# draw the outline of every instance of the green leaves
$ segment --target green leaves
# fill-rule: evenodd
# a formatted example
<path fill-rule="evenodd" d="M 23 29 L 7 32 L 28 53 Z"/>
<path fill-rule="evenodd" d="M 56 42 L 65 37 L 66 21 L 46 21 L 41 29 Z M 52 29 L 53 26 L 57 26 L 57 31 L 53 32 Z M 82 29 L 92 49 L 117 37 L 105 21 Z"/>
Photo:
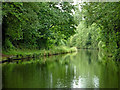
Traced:
<path fill-rule="evenodd" d="M 110 2 L 104 3 L 106 2 L 97 3 L 99 2 L 95 2 L 93 3 L 86 3 L 82 6 L 83 10 L 83 14 L 85 18 L 84 18 L 86 22 L 87 25 L 89 26 L 93 24 L 93 23 L 97 23 L 96 24 L 100 29 L 99 36 L 100 40 L 105 44 L 101 47 L 105 47 L 103 48 L 106 49 L 107 53 L 108 51 L 110 55 L 112 53 L 114 57 L 114 53 L 112 52 L 117 52 L 119 51 L 115 49 L 119 49 L 120 44 L 119 41 L 120 43 L 119 38 L 120 38 L 118 34 L 120 31 L 120 21 L 119 23 L 120 19 L 120 2 Z"/>
<path fill-rule="evenodd" d="M 70 46 L 76 46 L 78 48 L 98 48 L 97 43 L 98 45 L 98 39 L 97 41 L 98 33 L 98 29 L 96 25 L 97 24 L 94 24 L 90 26 L 89 25 L 88 29 L 84 23 L 84 21 L 80 22 L 80 23 L 77 28 L 76 33 L 75 35 L 70 37 Z"/>
<path fill-rule="evenodd" d="M 71 35 L 75 34 L 75 23 L 74 18 L 71 13 L 72 13 L 71 10 L 75 7 L 71 4 L 67 2 L 68 3 L 46 2 L 19 2 L 13 3 L 15 2 L 9 2 L 11 3 L 4 2 L 3 5 L 3 28 L 4 26 L 3 33 L 6 35 L 2 38 L 6 39 L 9 38 L 9 41 L 16 46 L 20 45 L 19 46 L 24 44 L 24 47 L 30 48 L 34 47 L 38 48 L 42 48 L 51 47 L 55 45 L 59 45 L 64 42 L 60 42 L 68 39 Z M 6 42 L 2 43 L 5 45 Z"/>

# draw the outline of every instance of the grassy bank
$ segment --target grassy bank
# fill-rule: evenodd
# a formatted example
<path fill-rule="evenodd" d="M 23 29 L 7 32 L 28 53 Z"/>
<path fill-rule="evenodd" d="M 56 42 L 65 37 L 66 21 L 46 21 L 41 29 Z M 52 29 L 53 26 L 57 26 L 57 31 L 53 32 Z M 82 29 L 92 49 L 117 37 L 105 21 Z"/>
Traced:
<path fill-rule="evenodd" d="M 5 60 L 11 58 L 16 59 L 29 58 L 33 57 L 34 58 L 35 57 L 48 56 L 62 54 L 68 53 L 75 52 L 77 51 L 76 47 L 72 47 L 72 48 L 64 46 L 58 46 L 60 47 L 55 47 L 49 50 L 44 50 L 46 49 L 42 50 L 37 50 L 23 49 L 16 49 L 7 51 L 3 51 L 2 54 L 7 55 L 9 56 L 7 57 L 3 57 L 2 60 Z"/>

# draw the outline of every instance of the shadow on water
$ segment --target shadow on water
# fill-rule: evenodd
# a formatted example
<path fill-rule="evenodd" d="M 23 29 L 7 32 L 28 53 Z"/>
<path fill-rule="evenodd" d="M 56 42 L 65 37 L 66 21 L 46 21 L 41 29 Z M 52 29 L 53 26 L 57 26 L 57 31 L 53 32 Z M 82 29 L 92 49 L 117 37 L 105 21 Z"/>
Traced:
<path fill-rule="evenodd" d="M 91 52 L 88 50 L 87 49 L 86 54 L 88 57 L 89 55 L 88 60 L 89 65 L 91 62 Z"/>
<path fill-rule="evenodd" d="M 9 64 L 4 64 L 3 67 L 3 88 L 66 88 L 64 87 L 73 88 L 118 88 L 119 84 L 119 69 L 114 62 L 110 62 L 106 64 L 108 65 L 100 63 L 98 59 L 98 51 L 96 50 L 79 50 L 79 52 L 77 53 L 68 54 L 64 55 L 52 56 L 47 58 L 43 57 L 42 59 L 37 59 L 29 61 L 31 63 L 21 63 L 17 64 L 13 63 Z"/>

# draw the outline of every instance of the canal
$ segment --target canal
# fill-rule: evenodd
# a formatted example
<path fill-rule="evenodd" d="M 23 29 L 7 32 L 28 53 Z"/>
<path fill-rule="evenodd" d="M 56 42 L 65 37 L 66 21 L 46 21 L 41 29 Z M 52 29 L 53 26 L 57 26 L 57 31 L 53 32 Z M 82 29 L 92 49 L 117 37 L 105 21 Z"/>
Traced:
<path fill-rule="evenodd" d="M 14 63 L 4 64 L 2 66 L 2 80 L 3 88 L 118 88 L 120 83 L 120 79 L 119 64 L 113 61 L 101 61 L 99 58 L 99 54 L 98 50 L 80 50 L 76 53 L 72 53 L 63 55 L 59 55 L 47 57 L 44 57 L 40 59 L 36 58 L 37 59 L 32 59 L 28 61 L 27 60 L 23 62 L 16 64 L 18 63 Z"/>

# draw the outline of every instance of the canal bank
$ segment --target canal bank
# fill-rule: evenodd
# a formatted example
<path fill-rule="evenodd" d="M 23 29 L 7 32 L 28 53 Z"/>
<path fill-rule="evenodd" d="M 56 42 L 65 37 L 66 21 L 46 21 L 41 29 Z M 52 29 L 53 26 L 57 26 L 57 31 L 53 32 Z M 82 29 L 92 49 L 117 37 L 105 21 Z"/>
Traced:
<path fill-rule="evenodd" d="M 2 52 L 7 55 L 1 55 L 3 56 L 1 61 L 0 62 L 0 63 L 11 62 L 15 61 L 16 60 L 21 60 L 35 58 L 39 58 L 45 56 L 45 57 L 55 55 L 65 54 L 68 53 L 77 52 L 77 48 L 75 47 L 73 47 L 69 48 L 71 47 L 62 46 L 60 47 L 56 47 L 53 49 L 47 50 L 43 49 L 45 50 L 25 50 L 27 49 L 23 50 L 18 49 L 16 50 L 11 50 L 6 52 Z"/>

